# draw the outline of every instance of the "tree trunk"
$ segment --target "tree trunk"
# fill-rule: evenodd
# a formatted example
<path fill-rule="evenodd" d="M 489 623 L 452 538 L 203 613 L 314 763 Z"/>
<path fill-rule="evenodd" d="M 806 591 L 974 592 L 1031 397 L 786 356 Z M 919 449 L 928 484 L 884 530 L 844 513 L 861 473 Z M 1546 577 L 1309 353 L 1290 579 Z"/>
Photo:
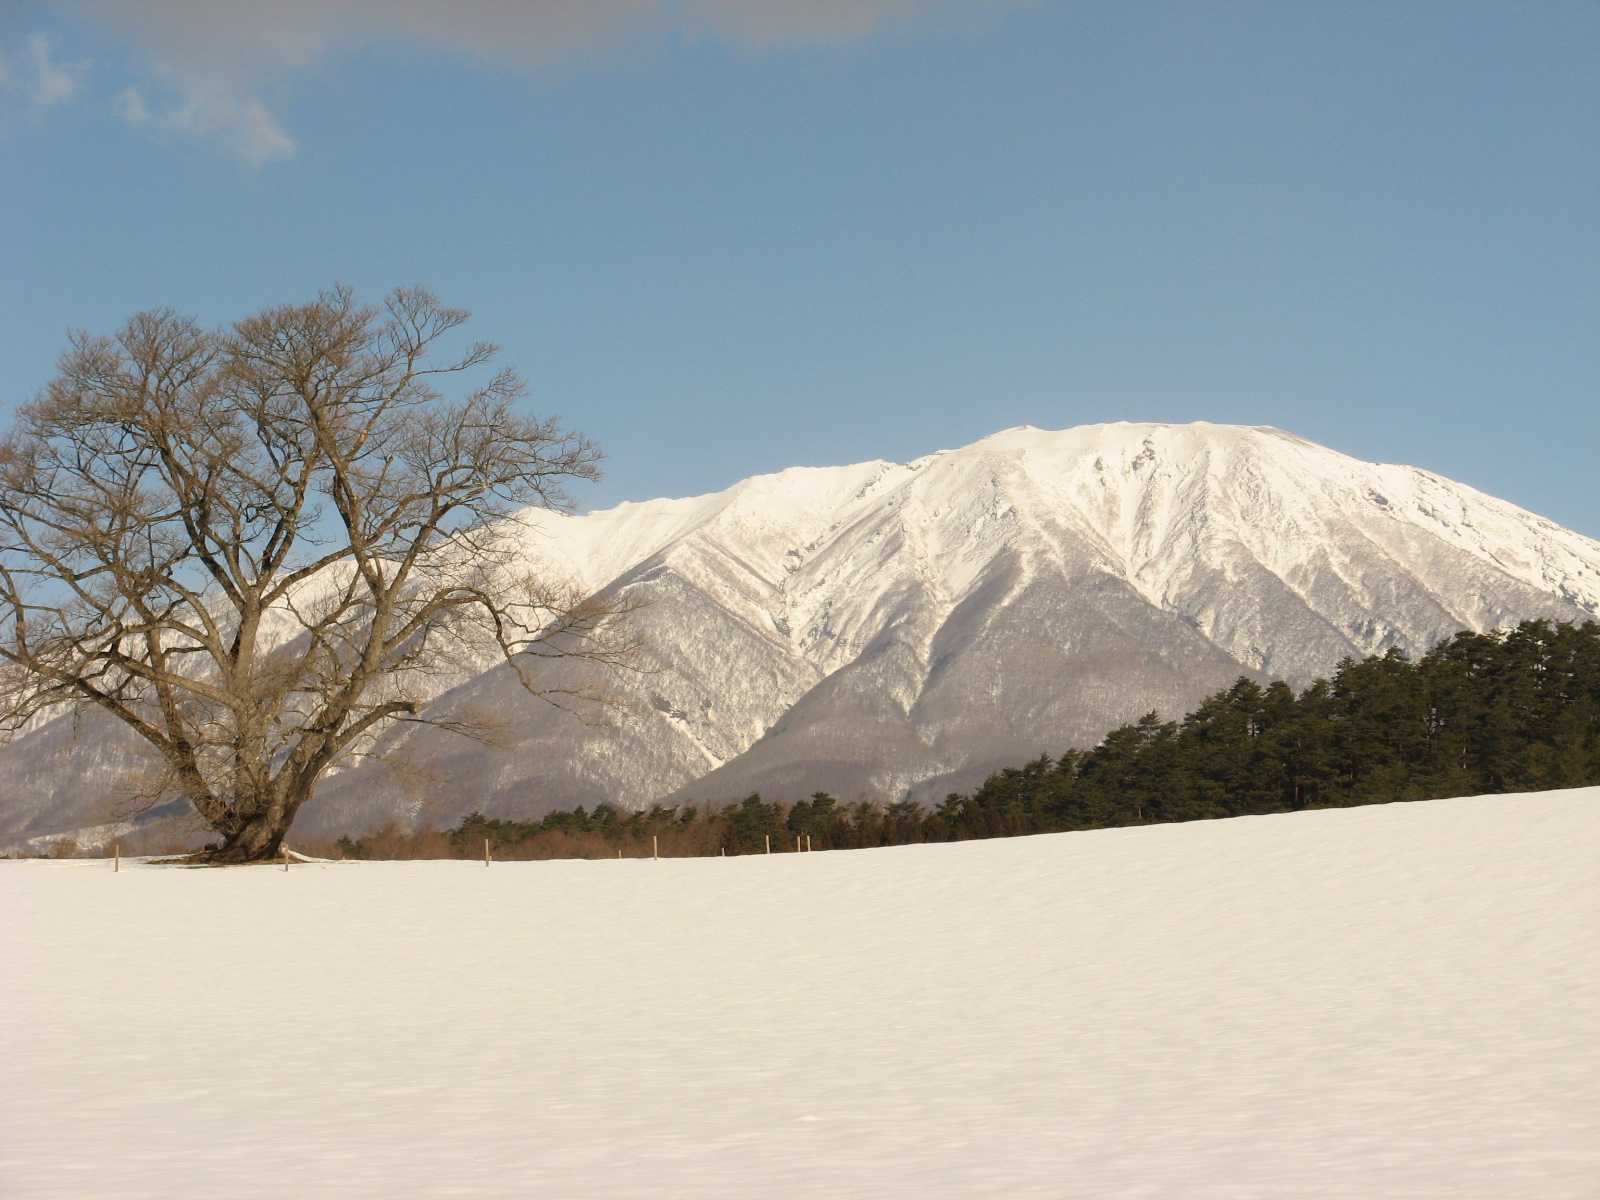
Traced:
<path fill-rule="evenodd" d="M 188 861 L 204 865 L 235 865 L 267 861 L 279 856 L 285 836 L 304 797 L 285 797 L 272 797 L 263 803 L 257 812 L 236 829 L 225 833 L 222 845 L 194 854 Z"/>

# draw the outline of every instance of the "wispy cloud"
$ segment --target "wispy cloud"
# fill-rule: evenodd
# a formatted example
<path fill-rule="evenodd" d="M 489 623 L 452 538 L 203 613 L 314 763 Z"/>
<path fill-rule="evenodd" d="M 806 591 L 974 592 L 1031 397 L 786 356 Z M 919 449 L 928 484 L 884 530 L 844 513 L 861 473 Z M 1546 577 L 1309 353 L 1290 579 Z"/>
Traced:
<path fill-rule="evenodd" d="M 128 125 L 136 127 L 146 125 L 149 120 L 149 113 L 141 92 L 136 87 L 127 87 L 117 94 L 112 101 L 113 112 Z"/>
<path fill-rule="evenodd" d="M 275 160 L 291 157 L 297 149 L 296 143 L 261 101 L 252 96 L 234 94 L 226 90 L 190 89 L 179 106 L 163 114 L 160 121 L 167 127 L 184 134 L 223 141 L 242 160 L 251 166 L 260 166 Z"/>
<path fill-rule="evenodd" d="M 294 154 L 295 141 L 258 95 L 262 85 L 342 51 L 382 43 L 416 45 L 515 66 L 535 66 L 627 39 L 674 33 L 716 38 L 751 47 L 835 44 L 858 40 L 933 8 L 996 8 L 1003 0 L 452 0 L 171 0 L 82 0 L 83 11 L 136 43 L 149 58 L 153 80 L 166 97 L 159 107 L 137 92 L 117 109 L 130 124 L 160 126 L 220 143 L 255 165 Z"/>
<path fill-rule="evenodd" d="M 153 109 L 140 88 L 131 86 L 122 90 L 111 100 L 114 114 L 130 127 L 148 129 L 218 142 L 246 164 L 258 167 L 293 155 L 297 145 L 260 101 L 227 88 L 214 88 L 198 82 L 178 90 L 160 109 Z"/>
<path fill-rule="evenodd" d="M 30 99 L 39 108 L 49 108 L 72 100 L 77 94 L 90 65 L 86 60 L 68 63 L 55 61 L 52 52 L 52 40 L 47 34 L 35 33 L 27 37 L 27 49 L 31 75 Z"/>
<path fill-rule="evenodd" d="M 90 66 L 88 60 L 62 61 L 56 57 L 54 39 L 46 33 L 34 33 L 24 38 L 20 52 L 8 55 L 0 46 L 0 90 L 22 94 L 33 109 L 43 111 L 68 103 L 78 96 Z"/>

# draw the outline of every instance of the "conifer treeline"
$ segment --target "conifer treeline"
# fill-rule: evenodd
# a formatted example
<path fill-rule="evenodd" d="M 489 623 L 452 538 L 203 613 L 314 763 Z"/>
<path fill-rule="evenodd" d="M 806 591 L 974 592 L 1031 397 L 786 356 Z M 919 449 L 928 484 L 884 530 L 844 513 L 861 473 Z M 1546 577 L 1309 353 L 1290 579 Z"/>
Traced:
<path fill-rule="evenodd" d="M 755 796 L 720 810 L 662 807 L 632 814 L 609 806 L 552 813 L 536 822 L 501 821 L 474 814 L 446 834 L 377 836 L 338 844 L 351 857 L 480 853 L 487 838 L 501 857 L 536 858 L 647 853 L 655 837 L 663 854 L 739 854 L 792 848 L 808 835 L 814 849 L 851 848 L 1064 831 L 1600 783 L 1600 625 L 1530 621 L 1502 634 L 1460 633 L 1414 662 L 1400 651 L 1340 663 L 1333 677 L 1297 693 L 1280 681 L 1264 687 L 1244 678 L 1208 699 L 1181 721 L 1163 722 L 1153 713 L 1112 732 L 1096 747 L 1001 770 L 970 794 L 952 794 L 931 809 L 910 801 L 845 804 L 822 792 L 792 805 Z"/>

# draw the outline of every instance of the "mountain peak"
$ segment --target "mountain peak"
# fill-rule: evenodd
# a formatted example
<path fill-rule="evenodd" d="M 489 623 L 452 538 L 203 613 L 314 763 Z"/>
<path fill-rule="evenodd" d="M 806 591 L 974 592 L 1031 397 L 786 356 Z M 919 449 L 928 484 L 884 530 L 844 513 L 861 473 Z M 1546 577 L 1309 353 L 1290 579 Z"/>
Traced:
<path fill-rule="evenodd" d="M 1119 455 L 1126 452 L 1137 456 L 1147 445 L 1153 448 L 1167 447 L 1172 454 L 1188 455 L 1211 450 L 1235 451 L 1248 447 L 1264 450 L 1278 443 L 1336 453 L 1272 426 L 1252 426 L 1198 421 L 1183 423 L 1117 421 L 1048 429 L 1026 424 L 1003 429 L 949 453 L 1044 452 L 1061 455 L 1082 454 Z"/>

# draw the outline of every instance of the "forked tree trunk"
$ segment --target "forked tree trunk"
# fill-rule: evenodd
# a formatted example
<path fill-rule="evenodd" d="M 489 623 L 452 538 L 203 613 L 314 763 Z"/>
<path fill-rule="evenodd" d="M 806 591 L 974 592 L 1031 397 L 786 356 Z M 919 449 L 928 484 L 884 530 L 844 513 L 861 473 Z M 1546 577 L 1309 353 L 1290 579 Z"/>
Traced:
<path fill-rule="evenodd" d="M 225 832 L 222 845 L 191 855 L 190 862 L 206 865 L 237 865 L 271 860 L 280 854 L 284 839 L 298 809 L 306 796 L 274 798 L 262 804 L 258 812 L 235 830 Z"/>

